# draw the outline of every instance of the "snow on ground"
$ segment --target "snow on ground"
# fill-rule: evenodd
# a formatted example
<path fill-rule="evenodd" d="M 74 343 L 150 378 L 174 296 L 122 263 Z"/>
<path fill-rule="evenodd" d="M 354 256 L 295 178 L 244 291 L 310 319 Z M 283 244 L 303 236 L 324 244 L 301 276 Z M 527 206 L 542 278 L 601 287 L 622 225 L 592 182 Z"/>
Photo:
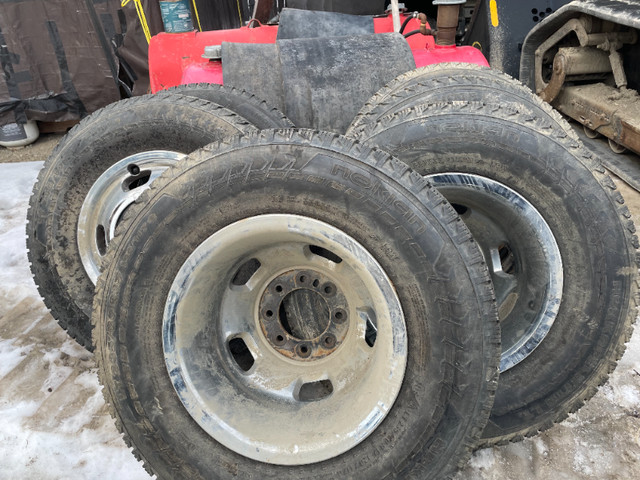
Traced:
<path fill-rule="evenodd" d="M 0 164 L 0 479 L 36 479 L 40 480 L 112 478 L 123 479 L 146 479 L 150 478 L 125 445 L 102 399 L 93 356 L 70 339 L 47 312 L 31 278 L 26 257 L 25 224 L 28 197 L 42 162 Z M 477 480 L 564 479 L 622 480 L 640 477 L 640 333 L 636 333 L 629 344 L 626 353 L 610 380 L 585 407 L 562 423 L 535 437 L 522 442 L 478 451 L 457 478 Z M 626 194 L 632 196 L 637 222 L 640 212 L 640 196 L 629 190 Z"/>
<path fill-rule="evenodd" d="M 37 292 L 29 271 L 25 243 L 25 221 L 29 195 L 42 162 L 0 164 L 0 479 L 44 480 L 73 479 L 150 479 L 126 446 L 105 406 L 100 389 L 93 356 L 70 339 L 47 312 Z"/>
<path fill-rule="evenodd" d="M 0 314 L 4 314 L 6 309 L 17 303 L 20 299 L 33 295 L 34 287 L 26 260 L 25 231 L 25 220 L 27 203 L 34 181 L 43 162 L 30 162 L 27 163 L 2 164 L 0 172 L 0 286 Z"/>

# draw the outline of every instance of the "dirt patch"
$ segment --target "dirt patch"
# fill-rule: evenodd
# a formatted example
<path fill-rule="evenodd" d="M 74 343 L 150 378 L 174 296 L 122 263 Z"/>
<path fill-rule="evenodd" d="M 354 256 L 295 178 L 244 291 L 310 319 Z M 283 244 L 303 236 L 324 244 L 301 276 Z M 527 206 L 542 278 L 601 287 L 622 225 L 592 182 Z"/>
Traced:
<path fill-rule="evenodd" d="M 49 156 L 51 152 L 64 135 L 61 133 L 49 133 L 47 134 L 41 134 L 37 141 L 32 144 L 22 147 L 10 148 L 0 147 L 0 163 L 26 162 L 35 161 L 44 161 Z"/>

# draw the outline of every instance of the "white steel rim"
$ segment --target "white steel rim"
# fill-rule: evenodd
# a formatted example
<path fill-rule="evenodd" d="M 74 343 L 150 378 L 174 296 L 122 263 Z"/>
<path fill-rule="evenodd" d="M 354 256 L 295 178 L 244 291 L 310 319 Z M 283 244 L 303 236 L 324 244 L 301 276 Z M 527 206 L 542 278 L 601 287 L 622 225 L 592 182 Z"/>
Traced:
<path fill-rule="evenodd" d="M 181 153 L 157 150 L 138 153 L 127 157 L 119 161 L 106 170 L 93 184 L 83 202 L 78 219 L 77 232 L 77 244 L 82 264 L 91 281 L 95 285 L 101 271 L 101 262 L 115 233 L 115 229 L 126 209 L 168 168 L 186 156 Z"/>
<path fill-rule="evenodd" d="M 215 440 L 243 456 L 266 463 L 282 465 L 303 465 L 327 460 L 350 450 L 374 432 L 392 407 L 402 385 L 407 361 L 407 334 L 400 302 L 390 280 L 374 257 L 352 237 L 324 222 L 297 215 L 271 214 L 244 219 L 219 230 L 195 249 L 176 275 L 166 302 L 163 323 L 163 345 L 168 373 L 182 404 L 194 420 Z M 296 357 L 300 343 L 286 352 L 270 338 L 264 303 L 288 277 L 297 282 L 303 278 L 312 282 L 315 277 L 334 287 L 332 295 L 343 296 L 346 325 L 330 353 L 320 355 L 320 348 L 307 358 Z M 231 353 L 233 341 L 241 344 L 250 360 L 245 366 Z M 310 399 L 301 394 L 319 385 L 330 387 Z M 329 317 L 333 316 L 330 296 L 323 300 L 312 293 L 312 297 L 328 305 Z M 250 274 L 238 281 L 238 273 L 251 264 Z M 292 337 L 291 343 L 300 340 L 285 333 L 277 336 Z M 372 346 L 369 335 L 374 330 L 375 340 Z M 312 345 L 312 336 L 303 340 Z M 331 329 L 328 325 L 319 338 Z M 326 250 L 338 256 L 325 255 Z M 279 313 L 279 325 L 284 323 Z"/>

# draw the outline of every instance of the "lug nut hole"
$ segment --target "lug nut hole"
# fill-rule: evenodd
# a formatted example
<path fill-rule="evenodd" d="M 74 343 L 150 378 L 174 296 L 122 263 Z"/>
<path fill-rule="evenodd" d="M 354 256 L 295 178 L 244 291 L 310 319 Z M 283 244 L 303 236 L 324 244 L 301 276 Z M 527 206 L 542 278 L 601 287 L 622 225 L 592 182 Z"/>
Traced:
<path fill-rule="evenodd" d="M 328 335 L 323 338 L 322 342 L 325 348 L 333 348 L 336 344 L 336 338 L 332 335 Z"/>
<path fill-rule="evenodd" d="M 332 296 L 336 293 L 336 289 L 334 285 L 330 283 L 326 283 L 322 288 L 323 293 L 328 296 Z"/>
<path fill-rule="evenodd" d="M 297 346 L 296 351 L 297 355 L 302 358 L 306 358 L 310 356 L 312 351 L 311 347 L 309 345 L 305 344 L 301 344 Z"/>
<path fill-rule="evenodd" d="M 341 309 L 339 309 L 334 312 L 333 317 L 335 322 L 337 323 L 341 323 L 345 321 L 347 317 L 347 315 L 345 311 Z"/>

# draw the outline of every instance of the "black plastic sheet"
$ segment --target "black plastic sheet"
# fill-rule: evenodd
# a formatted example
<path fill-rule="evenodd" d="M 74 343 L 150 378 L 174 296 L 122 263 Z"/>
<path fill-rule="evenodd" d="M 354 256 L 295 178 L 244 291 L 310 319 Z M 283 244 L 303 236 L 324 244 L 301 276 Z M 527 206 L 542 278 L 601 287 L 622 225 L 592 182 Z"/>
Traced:
<path fill-rule="evenodd" d="M 148 75 L 146 42 L 132 3 L 126 7 L 121 7 L 120 0 L 0 0 L 0 64 L 3 74 L 0 83 L 0 124 L 23 123 L 28 119 L 50 122 L 76 120 L 124 96 L 145 93 L 148 88 Z"/>

